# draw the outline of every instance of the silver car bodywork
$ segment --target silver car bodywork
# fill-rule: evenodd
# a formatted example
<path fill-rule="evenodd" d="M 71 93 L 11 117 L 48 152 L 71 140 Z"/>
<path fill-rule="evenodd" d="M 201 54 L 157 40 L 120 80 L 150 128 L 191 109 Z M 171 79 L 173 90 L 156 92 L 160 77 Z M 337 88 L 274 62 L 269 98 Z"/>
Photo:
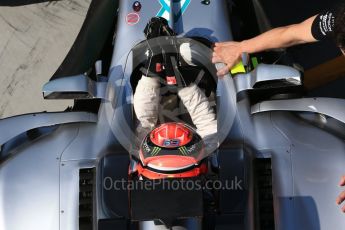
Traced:
<path fill-rule="evenodd" d="M 82 75 L 50 82 L 44 87 L 44 96 L 48 98 L 53 92 L 56 98 L 63 98 L 69 92 L 82 92 L 83 96 L 102 99 L 98 115 L 82 112 L 38 113 L 30 115 L 22 115 L 0 120 L 0 139 L 2 148 L 0 166 L 0 229 L 9 230 L 34 229 L 79 230 L 79 169 L 86 168 L 98 168 L 102 157 L 111 152 L 116 151 L 120 154 L 128 154 L 126 149 L 130 148 L 133 135 L 131 131 L 133 120 L 132 102 L 133 90 L 129 79 L 134 69 L 131 49 L 144 40 L 143 30 L 150 18 L 162 12 L 166 13 L 161 2 L 170 3 L 170 1 L 142 1 L 142 8 L 139 21 L 134 25 L 127 25 L 126 16 L 133 11 L 132 6 L 135 1 L 121 0 L 113 55 L 107 83 L 88 80 Z M 262 65 L 247 75 L 227 76 L 218 80 L 217 91 L 217 114 L 220 133 L 228 144 L 225 148 L 240 162 L 249 161 L 256 158 L 270 158 L 272 162 L 272 183 L 275 228 L 281 230 L 304 229 L 322 230 L 337 229 L 345 224 L 345 218 L 335 203 L 335 199 L 341 189 L 337 185 L 339 177 L 344 173 L 345 155 L 345 147 L 344 138 L 318 126 L 300 116 L 300 112 L 327 115 L 331 118 L 325 118 L 324 123 L 331 122 L 334 117 L 342 126 L 345 118 L 344 100 L 299 98 L 276 101 L 264 101 L 252 106 L 248 98 L 239 99 L 237 93 L 247 90 L 254 90 L 254 85 L 260 81 L 281 80 L 293 81 L 297 85 L 301 84 L 301 77 L 298 71 L 286 66 Z M 172 26 L 179 32 L 179 37 L 202 37 L 212 42 L 232 40 L 226 0 L 211 1 L 210 6 L 194 1 L 181 1 L 178 11 L 185 10 Z M 245 214 L 243 229 L 254 229 L 255 221 L 253 202 L 255 198 L 253 194 L 252 179 L 254 172 L 241 169 L 233 174 L 244 173 L 247 186 L 243 208 L 239 210 Z M 96 188 L 95 208 L 93 217 L 95 221 L 112 217 L 102 203 L 102 192 Z M 23 143 L 19 140 L 22 133 L 41 127 L 55 127 L 46 134 L 33 139 L 28 138 Z M 150 222 L 141 224 L 143 229 L 160 229 Z M 227 204 L 233 213 L 237 213 L 236 201 Z M 101 178 L 96 178 L 98 184 L 102 183 Z M 197 222 L 193 228 L 199 229 Z M 185 2 L 189 5 L 184 8 Z"/>

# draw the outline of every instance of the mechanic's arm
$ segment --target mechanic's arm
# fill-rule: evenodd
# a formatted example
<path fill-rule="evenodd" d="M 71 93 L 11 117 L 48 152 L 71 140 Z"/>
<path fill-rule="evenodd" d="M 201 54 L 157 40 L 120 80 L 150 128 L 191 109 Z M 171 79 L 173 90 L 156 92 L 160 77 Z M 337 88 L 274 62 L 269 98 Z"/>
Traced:
<path fill-rule="evenodd" d="M 267 50 L 279 48 L 284 48 L 289 47 L 295 45 L 317 41 L 313 36 L 311 30 L 312 24 L 316 17 L 316 15 L 301 23 L 273 29 L 266 32 L 258 36 L 251 39 L 240 42 L 228 42 L 216 43 L 214 49 L 212 61 L 213 63 L 222 62 L 226 64 L 226 67 L 218 71 L 217 75 L 221 76 L 227 74 L 230 68 L 231 68 L 239 62 L 241 57 L 241 53 L 255 53 Z"/>

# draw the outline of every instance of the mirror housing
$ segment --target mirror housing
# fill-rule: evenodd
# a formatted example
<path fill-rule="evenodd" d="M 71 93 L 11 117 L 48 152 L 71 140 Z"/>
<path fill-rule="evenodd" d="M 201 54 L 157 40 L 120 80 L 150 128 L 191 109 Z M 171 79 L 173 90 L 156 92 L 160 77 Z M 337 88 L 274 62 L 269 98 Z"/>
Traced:
<path fill-rule="evenodd" d="M 51 81 L 47 83 L 43 86 L 43 95 L 44 99 L 105 99 L 105 93 L 107 85 L 107 82 L 97 82 L 84 75 L 75 75 L 77 76 L 72 76 L 60 78 Z"/>
<path fill-rule="evenodd" d="M 302 86 L 302 80 L 301 73 L 296 69 L 292 67 L 280 65 L 259 64 L 254 70 L 249 73 L 245 74 L 238 74 L 234 76 L 234 80 L 236 88 L 237 93 L 247 90 L 253 90 L 263 88 L 275 88 L 275 86 L 280 87 L 284 87 L 285 84 L 287 87 L 296 86 Z"/>

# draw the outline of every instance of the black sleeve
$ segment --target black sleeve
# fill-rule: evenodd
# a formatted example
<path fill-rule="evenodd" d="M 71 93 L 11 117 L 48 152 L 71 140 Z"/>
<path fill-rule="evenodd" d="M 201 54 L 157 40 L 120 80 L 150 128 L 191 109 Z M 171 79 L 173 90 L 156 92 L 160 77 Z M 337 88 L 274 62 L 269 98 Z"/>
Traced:
<path fill-rule="evenodd" d="M 325 39 L 333 36 L 334 25 L 336 14 L 335 10 L 329 10 L 322 13 L 318 14 L 313 22 L 311 30 L 313 37 L 317 40 L 323 40 Z"/>

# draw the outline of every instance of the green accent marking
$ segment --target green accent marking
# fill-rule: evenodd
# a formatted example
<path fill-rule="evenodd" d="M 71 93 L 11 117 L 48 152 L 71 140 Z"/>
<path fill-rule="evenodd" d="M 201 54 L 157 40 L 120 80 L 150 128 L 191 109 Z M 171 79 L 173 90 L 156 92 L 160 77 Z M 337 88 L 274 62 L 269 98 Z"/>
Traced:
<path fill-rule="evenodd" d="M 231 69 L 230 72 L 231 74 L 246 73 L 246 71 L 242 61 L 240 62 Z"/>
<path fill-rule="evenodd" d="M 151 156 L 154 156 L 158 154 L 161 150 L 162 149 L 158 147 L 154 147 L 151 153 Z"/>
<path fill-rule="evenodd" d="M 157 147 L 154 147 L 153 152 L 152 156 L 153 155 L 154 157 L 157 153 Z"/>
<path fill-rule="evenodd" d="M 182 155 L 186 155 L 185 154 L 183 147 L 180 147 L 179 149 Z"/>
<path fill-rule="evenodd" d="M 161 148 L 157 147 L 157 151 L 156 156 L 161 150 Z"/>
<path fill-rule="evenodd" d="M 185 151 L 187 157 L 188 154 L 188 151 L 186 147 L 187 146 L 183 146 L 183 150 Z"/>
<path fill-rule="evenodd" d="M 182 149 L 185 156 L 189 155 L 188 154 L 187 148 L 184 146 L 182 146 L 181 149 Z"/>
<path fill-rule="evenodd" d="M 251 59 L 253 67 L 254 68 L 256 68 L 259 63 L 257 57 L 252 57 Z"/>

